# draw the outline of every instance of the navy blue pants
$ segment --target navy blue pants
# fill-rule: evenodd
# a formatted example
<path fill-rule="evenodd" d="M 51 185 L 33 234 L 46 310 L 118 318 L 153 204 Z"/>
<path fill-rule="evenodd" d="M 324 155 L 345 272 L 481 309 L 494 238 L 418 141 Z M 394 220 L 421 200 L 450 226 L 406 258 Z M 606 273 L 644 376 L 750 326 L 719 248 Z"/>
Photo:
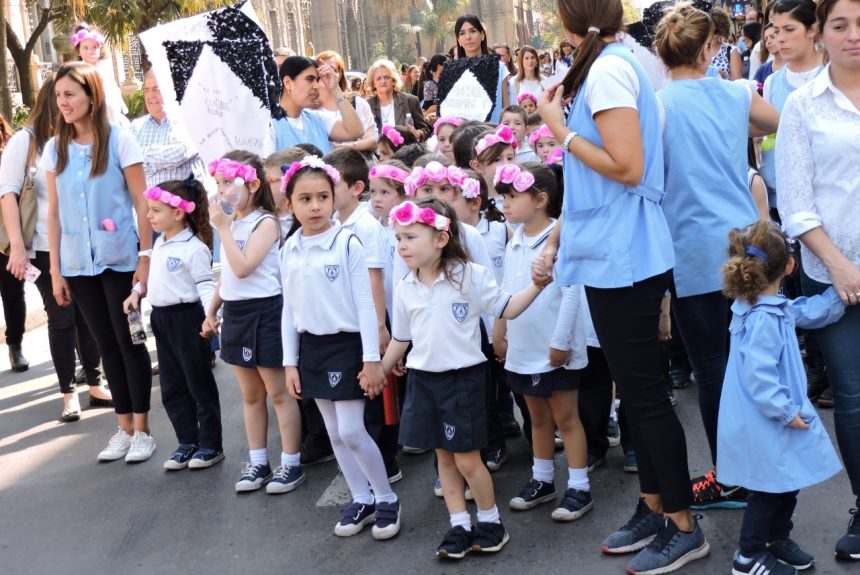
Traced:
<path fill-rule="evenodd" d="M 755 491 L 750 491 L 742 523 L 739 545 L 741 553 L 748 558 L 752 558 L 764 552 L 768 543 L 789 537 L 793 526 L 791 518 L 796 507 L 798 491 L 782 493 L 770 493 Z"/>
<path fill-rule="evenodd" d="M 153 332 L 156 338 L 162 401 L 180 444 L 194 444 L 206 449 L 222 449 L 222 431 L 219 393 L 210 365 L 210 342 L 198 334 L 205 315 L 202 304 L 198 302 L 153 308 L 150 319 Z"/>

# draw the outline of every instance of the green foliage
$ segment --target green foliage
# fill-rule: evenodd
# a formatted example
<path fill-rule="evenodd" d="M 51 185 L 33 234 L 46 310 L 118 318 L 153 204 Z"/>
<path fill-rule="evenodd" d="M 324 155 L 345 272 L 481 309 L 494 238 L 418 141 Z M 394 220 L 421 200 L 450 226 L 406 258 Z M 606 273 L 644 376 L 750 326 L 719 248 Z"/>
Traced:
<path fill-rule="evenodd" d="M 392 60 L 399 70 L 401 64 L 411 65 L 416 61 L 417 57 L 413 34 L 403 31 L 395 31 L 393 38 L 393 44 L 390 51 Z M 383 41 L 377 41 L 372 44 L 370 48 L 370 61 L 374 61 L 381 58 L 387 58 L 388 51 Z"/>
<path fill-rule="evenodd" d="M 144 92 L 142 88 L 129 96 L 124 96 L 123 98 L 128 109 L 128 118 L 132 120 L 146 114 L 146 111 L 144 99 Z"/>
<path fill-rule="evenodd" d="M 12 122 L 14 129 L 19 129 L 24 126 L 29 117 L 30 113 L 30 108 L 25 105 L 20 105 L 15 107 Z"/>

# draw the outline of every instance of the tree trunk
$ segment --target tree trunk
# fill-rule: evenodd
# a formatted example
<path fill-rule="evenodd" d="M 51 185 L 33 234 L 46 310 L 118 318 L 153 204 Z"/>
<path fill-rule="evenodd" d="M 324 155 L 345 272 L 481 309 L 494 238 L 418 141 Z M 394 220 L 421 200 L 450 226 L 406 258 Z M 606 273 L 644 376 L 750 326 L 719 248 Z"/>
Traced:
<path fill-rule="evenodd" d="M 13 116 L 13 112 L 11 98 L 8 81 L 8 72 L 5 47 L 6 45 L 6 29 L 5 10 L 6 0 L 0 0 L 0 83 L 0 101 L 2 101 L 2 107 L 0 111 L 11 123 Z"/>
<path fill-rule="evenodd" d="M 32 55 L 39 38 L 51 20 L 55 19 L 59 14 L 52 15 L 50 7 L 40 9 L 40 19 L 24 46 L 21 45 L 20 41 L 8 22 L 5 22 L 6 44 L 12 56 L 19 74 L 21 94 L 24 105 L 32 108 L 35 103 L 35 89 L 31 69 Z"/>

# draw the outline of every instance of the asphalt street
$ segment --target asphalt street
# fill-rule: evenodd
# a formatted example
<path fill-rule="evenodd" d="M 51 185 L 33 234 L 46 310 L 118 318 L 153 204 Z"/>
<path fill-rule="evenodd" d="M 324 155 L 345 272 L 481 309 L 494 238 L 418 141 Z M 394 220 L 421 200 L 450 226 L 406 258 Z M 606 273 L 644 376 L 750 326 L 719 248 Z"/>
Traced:
<path fill-rule="evenodd" d="M 165 472 L 161 465 L 175 446 L 175 438 L 160 401 L 158 378 L 154 379 L 151 421 L 158 448 L 152 460 L 134 465 L 121 461 L 99 465 L 95 458 L 115 430 L 115 417 L 111 409 L 85 409 L 81 421 L 64 425 L 59 419 L 62 403 L 48 352 L 45 326 L 27 333 L 23 347 L 32 369 L 21 374 L 10 372 L 5 345 L 0 350 L 0 573 L 11 575 L 120 574 L 347 573 L 351 575 L 401 573 L 624 574 L 628 558 L 603 556 L 597 548 L 603 537 L 629 519 L 638 489 L 635 475 L 623 473 L 621 448 L 611 449 L 606 463 L 591 474 L 595 507 L 585 518 L 567 525 L 551 521 L 552 504 L 516 514 L 507 508 L 507 502 L 529 478 L 531 461 L 527 442 L 521 437 L 509 440 L 509 460 L 494 477 L 497 499 L 512 541 L 496 556 L 468 556 L 460 562 L 438 562 L 433 553 L 449 524 L 444 504 L 431 493 L 434 478 L 431 455 L 399 457 L 404 479 L 395 486 L 403 507 L 401 534 L 390 542 L 373 541 L 369 530 L 349 539 L 336 538 L 332 532 L 347 490 L 334 461 L 307 468 L 308 481 L 292 493 L 273 497 L 262 491 L 242 495 L 233 492 L 242 461 L 247 458 L 240 394 L 229 365 L 218 362 L 215 373 L 221 393 L 226 461 L 210 470 Z M 800 493 L 793 537 L 818 558 L 815 573 L 859 573 L 860 565 L 835 562 L 832 547 L 846 527 L 853 498 L 844 472 L 829 481 Z M 702 512 L 700 521 L 711 544 L 711 555 L 680 572 L 694 574 L 729 573 L 743 512 L 724 510 Z M 706 472 L 710 464 L 693 387 L 678 392 L 678 412 L 685 426 L 692 475 Z M 274 416 L 270 415 L 270 459 L 276 461 L 279 453 Z M 557 489 L 563 490 L 566 468 L 562 453 L 557 454 Z M 832 435 L 832 410 L 820 412 Z M 87 406 L 87 392 L 82 391 L 82 405 Z"/>

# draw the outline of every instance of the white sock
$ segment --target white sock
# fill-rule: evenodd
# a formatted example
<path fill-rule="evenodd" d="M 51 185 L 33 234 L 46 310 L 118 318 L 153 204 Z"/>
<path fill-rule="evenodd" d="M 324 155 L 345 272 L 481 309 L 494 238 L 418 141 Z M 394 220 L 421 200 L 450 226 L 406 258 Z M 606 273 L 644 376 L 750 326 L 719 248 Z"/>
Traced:
<path fill-rule="evenodd" d="M 547 483 L 552 483 L 554 478 L 554 461 L 552 460 L 533 458 L 533 469 L 533 479 Z"/>
<path fill-rule="evenodd" d="M 286 468 L 300 467 L 300 452 L 289 454 L 285 452 L 281 452 L 281 465 Z"/>
<path fill-rule="evenodd" d="M 587 468 L 582 468 L 578 469 L 568 467 L 569 474 L 568 485 L 568 489 L 575 489 L 583 491 L 590 491 L 590 484 L 589 482 Z"/>
<path fill-rule="evenodd" d="M 740 553 L 739 552 L 737 558 L 740 563 L 745 565 L 751 563 L 753 558 L 749 558 L 745 556 Z"/>
<path fill-rule="evenodd" d="M 353 496 L 353 501 L 365 505 L 370 505 L 374 504 L 374 498 L 372 494 L 359 494 Z"/>
<path fill-rule="evenodd" d="M 450 523 L 453 528 L 459 526 L 463 527 L 467 532 L 472 530 L 471 518 L 468 511 L 463 512 L 450 515 Z"/>
<path fill-rule="evenodd" d="M 397 495 L 392 491 L 391 493 L 380 495 L 375 496 L 375 501 L 378 503 L 395 503 L 398 499 Z"/>
<path fill-rule="evenodd" d="M 252 465 L 262 465 L 268 463 L 268 453 L 266 448 L 261 448 L 259 449 L 253 449 L 249 450 L 250 461 Z"/>
<path fill-rule="evenodd" d="M 481 523 L 501 523 L 498 508 L 494 505 L 490 510 L 484 510 L 478 509 L 477 514 L 477 521 Z"/>

